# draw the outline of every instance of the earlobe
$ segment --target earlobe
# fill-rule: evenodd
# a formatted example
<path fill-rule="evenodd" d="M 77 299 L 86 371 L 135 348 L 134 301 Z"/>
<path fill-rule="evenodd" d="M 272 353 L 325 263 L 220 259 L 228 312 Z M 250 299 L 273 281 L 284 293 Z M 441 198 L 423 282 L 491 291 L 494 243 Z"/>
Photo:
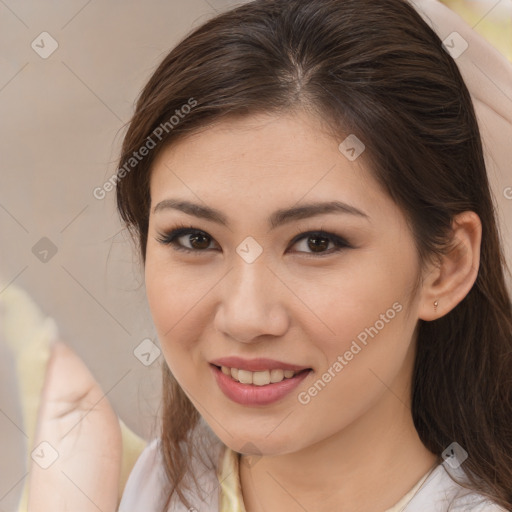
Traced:
<path fill-rule="evenodd" d="M 480 218 L 474 211 L 465 211 L 455 216 L 452 225 L 452 244 L 450 250 L 439 256 L 439 261 L 435 267 L 431 267 L 424 279 L 421 302 L 419 310 L 419 318 L 428 321 L 433 321 L 447 314 L 459 304 L 467 295 L 476 281 L 480 262 L 480 253 L 482 229 Z"/>

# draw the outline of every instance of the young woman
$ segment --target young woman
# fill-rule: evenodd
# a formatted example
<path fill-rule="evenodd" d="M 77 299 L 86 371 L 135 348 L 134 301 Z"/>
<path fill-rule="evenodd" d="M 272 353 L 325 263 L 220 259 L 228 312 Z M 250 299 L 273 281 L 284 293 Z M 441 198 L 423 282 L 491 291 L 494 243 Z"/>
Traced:
<path fill-rule="evenodd" d="M 411 5 L 402 0 L 256 0 L 213 18 L 190 34 L 168 54 L 144 88 L 125 137 L 116 183 L 119 213 L 137 241 L 144 268 L 148 300 L 166 364 L 163 377 L 163 417 L 161 435 L 144 450 L 129 479 L 118 511 L 328 511 L 497 511 L 512 510 L 512 311 L 504 277 L 505 268 L 474 107 L 456 63 L 434 32 Z"/>
<path fill-rule="evenodd" d="M 454 61 L 436 34 L 405 1 L 335 0 L 253 1 L 219 16 L 194 31 L 165 58 L 142 92 L 124 142 L 117 192 L 120 215 L 137 236 L 145 268 L 147 297 L 167 365 L 164 375 L 164 415 L 161 437 L 146 450 L 128 483 L 121 510 L 134 509 L 147 498 L 132 492 L 165 471 L 164 499 L 154 504 L 201 510 L 200 490 L 209 507 L 215 506 L 219 489 L 189 482 L 205 470 L 196 454 L 214 453 L 210 467 L 234 485 L 220 493 L 221 508 L 257 512 L 272 510 L 448 510 L 507 510 L 512 506 L 511 355 L 511 306 L 504 279 L 504 266 L 478 130 L 469 93 Z M 210 450 L 195 445 L 211 437 Z M 142 160 L 132 160 L 146 149 Z"/>

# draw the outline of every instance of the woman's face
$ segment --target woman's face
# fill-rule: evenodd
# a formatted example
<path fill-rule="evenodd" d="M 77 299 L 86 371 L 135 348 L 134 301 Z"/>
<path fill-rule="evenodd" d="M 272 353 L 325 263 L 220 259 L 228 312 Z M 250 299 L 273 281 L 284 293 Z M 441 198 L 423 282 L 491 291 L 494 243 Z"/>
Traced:
<path fill-rule="evenodd" d="M 345 138 L 333 140 L 316 119 L 301 113 L 287 116 L 261 116 L 227 120 L 167 147 L 154 162 L 150 183 L 151 203 L 145 272 L 145 281 L 150 308 L 167 364 L 188 397 L 220 439 L 231 448 L 244 453 L 283 454 L 301 450 L 356 424 L 375 410 L 384 415 L 390 399 L 407 403 L 410 374 L 414 358 L 414 336 L 421 296 L 411 294 L 420 269 L 411 233 L 400 210 L 373 180 L 360 157 L 353 160 L 349 142 L 338 148 Z M 178 233 L 172 244 L 162 242 L 173 230 L 183 227 L 192 231 Z M 285 364 L 308 371 L 285 377 Z M 236 371 L 219 370 L 213 365 L 245 369 L 235 382 Z M 233 356 L 245 361 L 220 361 Z M 339 207 L 319 206 L 337 202 Z"/>

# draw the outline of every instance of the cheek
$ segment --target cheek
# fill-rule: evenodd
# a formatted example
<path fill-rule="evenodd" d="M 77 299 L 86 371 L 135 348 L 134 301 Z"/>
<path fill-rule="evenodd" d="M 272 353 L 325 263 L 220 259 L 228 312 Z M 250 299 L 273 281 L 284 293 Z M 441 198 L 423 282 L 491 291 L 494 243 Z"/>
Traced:
<path fill-rule="evenodd" d="M 198 272 L 184 272 L 177 268 L 173 268 L 164 258 L 148 257 L 145 270 L 145 284 L 148 303 L 154 323 L 163 343 L 168 338 L 173 337 L 184 322 L 190 327 L 190 317 L 195 315 L 208 284 L 204 279 L 198 277 Z"/>
<path fill-rule="evenodd" d="M 407 323 L 405 305 L 398 301 L 389 303 L 385 298 L 381 304 L 369 311 L 362 308 L 357 315 L 340 315 L 334 326 L 337 335 L 326 342 L 325 337 L 316 339 L 323 340 L 321 349 L 325 363 L 317 371 L 314 379 L 301 389 L 297 399 L 305 421 L 319 438 L 333 433 L 345 427 L 376 405 L 392 388 L 394 394 L 400 395 L 404 370 L 407 374 L 407 366 L 414 326 Z"/>
<path fill-rule="evenodd" d="M 309 282 L 300 277 L 290 285 L 298 297 L 307 307 L 302 316 L 301 322 L 306 322 L 307 329 L 316 334 L 310 337 L 314 340 L 322 340 L 329 351 L 349 349 L 351 340 L 358 336 L 361 342 L 370 337 L 371 333 L 380 335 L 396 328 L 410 299 L 410 284 L 415 276 L 414 271 L 406 261 L 397 266 L 387 265 L 381 260 L 378 266 L 374 260 L 361 258 L 358 264 L 326 274 Z"/>
<path fill-rule="evenodd" d="M 374 393 L 375 385 L 382 386 L 375 374 L 387 382 L 393 379 L 403 363 L 412 340 L 416 320 L 410 300 L 411 285 L 416 277 L 416 262 L 412 247 L 401 247 L 401 258 L 397 258 L 396 249 L 380 250 L 378 255 L 370 251 L 358 255 L 357 261 L 347 266 L 347 270 L 326 275 L 314 286 L 299 288 L 299 280 L 296 288 L 301 297 L 305 297 L 310 311 L 307 316 L 308 336 L 322 353 L 323 364 L 318 373 L 320 377 L 329 371 L 321 380 L 330 382 L 328 386 L 333 389 L 341 385 L 340 392 L 350 403 L 351 397 Z"/>
<path fill-rule="evenodd" d="M 196 373 L 198 365 L 204 364 L 200 356 L 197 340 L 201 339 L 202 334 L 207 327 L 205 320 L 207 316 L 205 309 L 205 294 L 212 286 L 197 277 L 189 277 L 176 269 L 170 272 L 167 265 L 158 265 L 153 261 L 147 260 L 145 272 L 146 292 L 149 307 L 164 357 L 171 371 L 180 384 L 189 383 Z"/>

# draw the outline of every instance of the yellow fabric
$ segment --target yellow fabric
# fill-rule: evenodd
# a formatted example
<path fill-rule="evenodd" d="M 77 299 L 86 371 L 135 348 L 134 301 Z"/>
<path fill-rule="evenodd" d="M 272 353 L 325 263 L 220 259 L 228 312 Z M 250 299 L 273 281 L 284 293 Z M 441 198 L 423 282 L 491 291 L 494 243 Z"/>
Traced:
<path fill-rule="evenodd" d="M 243 500 L 239 476 L 239 472 L 240 454 L 228 448 L 225 449 L 221 471 L 219 477 L 219 481 L 221 488 L 219 508 L 219 512 L 246 512 Z"/>
<path fill-rule="evenodd" d="M 240 454 L 226 447 L 223 458 L 221 469 L 218 475 L 219 482 L 221 487 L 219 506 L 219 512 L 246 512 L 242 494 L 239 474 L 240 460 Z M 395 505 L 384 512 L 401 512 L 404 508 L 411 500 L 428 477 L 435 468 L 435 466 L 424 475 L 420 479 Z"/>
<path fill-rule="evenodd" d="M 50 317 L 44 315 L 28 293 L 13 283 L 9 284 L 2 282 L 0 286 L 0 304 L 3 310 L 2 320 L 0 327 L 4 341 L 11 352 L 15 361 L 23 420 L 23 429 L 27 437 L 27 449 L 26 460 L 27 468 L 30 468 L 30 454 L 32 450 L 36 431 L 38 410 L 48 362 L 50 357 L 52 344 L 59 338 L 56 322 Z M 123 443 L 122 465 L 119 489 L 119 497 L 121 497 L 128 477 L 137 459 L 147 443 L 130 429 L 120 420 Z M 29 477 L 25 479 L 21 498 L 18 508 L 18 512 L 26 512 L 28 503 L 28 487 Z"/>
<path fill-rule="evenodd" d="M 5 290 L 0 295 L 0 300 L 3 311 L 1 328 L 3 332 L 3 339 L 12 353 L 15 360 L 23 419 L 23 429 L 27 437 L 27 468 L 30 468 L 30 453 L 32 449 L 35 435 L 38 409 L 41 392 L 44 382 L 45 373 L 51 350 L 51 345 L 57 336 L 57 328 L 53 319 L 43 316 L 34 301 L 24 291 L 13 284 L 7 285 L 2 282 L 1 289 Z M 19 511 L 23 512 L 27 511 L 28 485 L 28 476 L 25 480 Z"/>
<path fill-rule="evenodd" d="M 441 2 L 458 14 L 477 32 L 484 37 L 498 50 L 507 58 L 512 62 L 512 6 L 508 6 L 508 11 L 502 11 L 507 8 L 507 4 L 499 5 L 494 9 L 492 9 L 496 4 L 495 0 L 490 4 L 481 0 L 441 0 Z"/>

